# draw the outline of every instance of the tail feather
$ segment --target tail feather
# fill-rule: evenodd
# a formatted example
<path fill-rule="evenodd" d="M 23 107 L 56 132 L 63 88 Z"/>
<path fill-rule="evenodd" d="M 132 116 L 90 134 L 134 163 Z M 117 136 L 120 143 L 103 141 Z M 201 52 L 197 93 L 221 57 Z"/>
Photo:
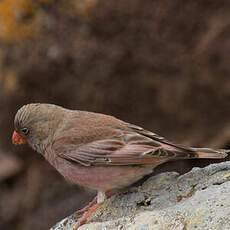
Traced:
<path fill-rule="evenodd" d="M 220 149 L 216 150 L 208 148 L 192 148 L 192 150 L 194 150 L 198 156 L 198 158 L 202 158 L 219 159 L 224 158 L 228 156 L 229 153 L 230 155 L 230 150 Z"/>

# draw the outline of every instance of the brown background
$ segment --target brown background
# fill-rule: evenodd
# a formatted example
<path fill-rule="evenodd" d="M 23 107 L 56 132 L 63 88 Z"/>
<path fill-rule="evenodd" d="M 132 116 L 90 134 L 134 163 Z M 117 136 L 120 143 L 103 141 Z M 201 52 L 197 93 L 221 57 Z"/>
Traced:
<path fill-rule="evenodd" d="M 11 143 L 11 135 L 13 128 L 13 117 L 18 108 L 28 102 L 42 102 L 55 103 L 70 108 L 107 113 L 154 131 L 176 142 L 188 145 L 226 148 L 230 147 L 230 13 L 230 2 L 225 0 L 213 1 L 145 0 L 118 0 L 114 1 L 102 0 L 63 1 L 59 0 L 1 0 L 0 5 L 0 169 L 0 229 L 9 230 L 46 229 L 84 204 L 89 198 L 89 192 L 67 183 L 41 157 L 26 146 L 14 147 Z M 165 165 L 156 171 L 171 170 L 186 172 L 193 166 L 202 166 L 213 161 L 184 161 Z"/>

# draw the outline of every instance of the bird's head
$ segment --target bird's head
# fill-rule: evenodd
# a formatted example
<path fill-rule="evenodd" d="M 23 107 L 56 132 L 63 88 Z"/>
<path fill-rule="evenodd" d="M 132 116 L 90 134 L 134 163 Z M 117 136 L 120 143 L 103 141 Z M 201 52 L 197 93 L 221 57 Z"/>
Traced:
<path fill-rule="evenodd" d="M 32 148 L 38 152 L 42 153 L 44 149 L 51 139 L 54 133 L 60 122 L 63 118 L 64 113 L 64 109 L 62 107 L 51 104 L 46 104 L 34 103 L 25 105 L 18 110 L 15 116 L 14 123 L 14 131 L 12 137 L 12 144 L 19 145 L 28 143 Z"/>

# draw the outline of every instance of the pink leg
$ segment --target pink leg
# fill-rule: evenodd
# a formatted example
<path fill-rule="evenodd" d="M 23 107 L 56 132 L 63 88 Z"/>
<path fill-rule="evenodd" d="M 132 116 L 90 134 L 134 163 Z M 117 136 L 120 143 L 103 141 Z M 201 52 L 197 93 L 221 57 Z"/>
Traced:
<path fill-rule="evenodd" d="M 82 215 L 78 220 L 77 224 L 74 226 L 73 230 L 77 230 L 80 226 L 88 222 L 88 221 L 91 217 L 96 211 L 103 203 L 102 204 L 98 204 L 97 201 L 97 197 L 95 197 L 88 205 L 76 212 L 77 215 L 82 214 Z M 106 196 L 107 198 L 111 197 L 114 193 L 112 190 L 106 192 Z"/>
<path fill-rule="evenodd" d="M 90 218 L 102 204 L 97 204 L 97 203 L 88 208 L 88 210 L 83 214 L 81 218 L 80 217 L 77 223 L 74 227 L 73 230 L 77 230 L 78 228 L 86 223 L 87 223 Z"/>
<path fill-rule="evenodd" d="M 97 197 L 94 197 L 92 201 L 89 202 L 86 206 L 81 209 L 77 211 L 76 212 L 77 215 L 80 215 L 87 211 L 89 208 L 95 204 L 96 204 L 97 200 Z"/>
<path fill-rule="evenodd" d="M 83 213 L 88 211 L 89 208 L 93 206 L 93 205 L 97 203 L 97 197 L 94 197 L 94 198 L 91 202 L 81 209 L 77 211 L 76 212 L 77 216 L 78 215 L 84 214 Z M 109 198 L 115 193 L 111 190 L 110 190 L 106 192 L 106 197 Z"/>

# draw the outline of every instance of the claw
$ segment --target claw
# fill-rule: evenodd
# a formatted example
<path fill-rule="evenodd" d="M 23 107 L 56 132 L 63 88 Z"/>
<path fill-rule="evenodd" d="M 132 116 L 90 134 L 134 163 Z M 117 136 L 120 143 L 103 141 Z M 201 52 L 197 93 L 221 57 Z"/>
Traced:
<path fill-rule="evenodd" d="M 81 226 L 87 223 L 92 216 L 96 211 L 102 204 L 97 204 L 97 203 L 88 208 L 88 210 L 83 214 L 81 218 L 79 218 L 78 222 L 74 225 L 73 230 L 76 230 Z"/>
<path fill-rule="evenodd" d="M 83 214 L 88 211 L 90 207 L 91 207 L 95 204 L 97 203 L 97 197 L 93 197 L 95 198 L 87 205 L 81 209 L 75 212 L 76 215 L 78 216 Z"/>
<path fill-rule="evenodd" d="M 100 194 L 92 200 L 88 205 L 81 209 L 76 212 L 77 217 L 81 215 L 82 215 L 78 220 L 78 222 L 74 225 L 73 230 L 76 230 L 81 226 L 85 224 L 89 221 L 92 216 L 100 206 L 102 206 L 104 199 L 107 198 L 111 197 L 114 193 L 112 190 L 108 190 L 110 191 L 106 191 L 102 200 L 100 198 L 101 195 L 99 191 L 98 193 Z M 100 201 L 99 202 L 99 203 L 96 202 Z"/>

